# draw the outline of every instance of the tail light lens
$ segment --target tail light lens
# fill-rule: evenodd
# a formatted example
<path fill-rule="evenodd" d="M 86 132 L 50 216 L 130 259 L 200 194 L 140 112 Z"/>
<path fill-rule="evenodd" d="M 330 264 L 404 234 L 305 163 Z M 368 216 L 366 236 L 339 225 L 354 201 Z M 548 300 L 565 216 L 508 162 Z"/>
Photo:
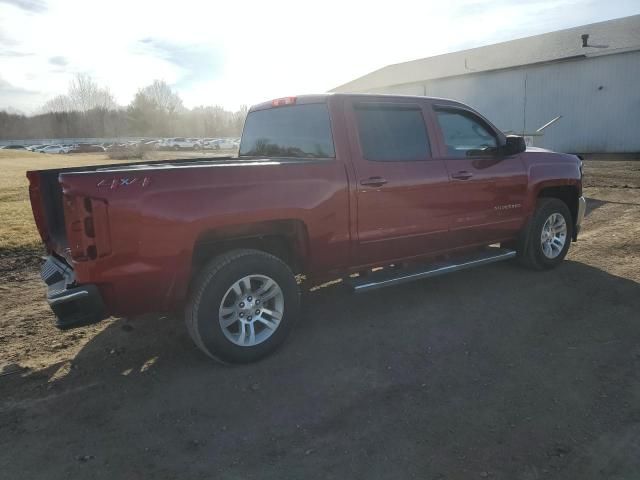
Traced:
<path fill-rule="evenodd" d="M 67 228 L 67 240 L 72 259 L 76 261 L 82 261 L 93 260 L 111 253 L 111 247 L 107 205 L 103 200 L 86 197 L 74 197 L 64 195 L 64 211 Z"/>
<path fill-rule="evenodd" d="M 88 216 L 89 217 L 85 217 L 84 222 L 84 231 L 86 236 L 93 238 L 95 237 L 95 231 L 94 227 L 93 218 Z"/>

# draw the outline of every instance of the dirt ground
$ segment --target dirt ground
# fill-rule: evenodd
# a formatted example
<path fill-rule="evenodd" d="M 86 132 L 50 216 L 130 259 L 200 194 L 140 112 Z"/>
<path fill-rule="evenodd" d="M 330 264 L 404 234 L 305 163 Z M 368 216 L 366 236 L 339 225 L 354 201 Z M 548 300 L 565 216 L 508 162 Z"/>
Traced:
<path fill-rule="evenodd" d="M 573 245 L 567 261 L 555 271 L 537 273 L 506 263 L 354 296 L 338 285 L 305 295 L 303 320 L 281 351 L 257 364 L 227 368 L 211 362 L 192 346 L 179 317 L 151 315 L 133 319 L 111 319 L 98 325 L 67 332 L 57 331 L 45 302 L 35 253 L 6 253 L 0 259 L 0 376 L 0 477 L 10 479 L 187 479 L 409 478 L 430 479 L 640 479 L 640 161 L 586 162 L 586 190 L 589 208 L 579 242 Z"/>

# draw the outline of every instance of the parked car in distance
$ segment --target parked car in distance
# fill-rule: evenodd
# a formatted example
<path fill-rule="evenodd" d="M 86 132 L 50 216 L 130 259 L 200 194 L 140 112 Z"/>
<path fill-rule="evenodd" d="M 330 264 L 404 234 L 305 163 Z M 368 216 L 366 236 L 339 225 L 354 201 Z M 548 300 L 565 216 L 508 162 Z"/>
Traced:
<path fill-rule="evenodd" d="M 237 144 L 235 144 L 232 140 L 228 139 L 214 139 L 216 140 L 209 141 L 206 146 L 210 149 L 218 150 L 223 149 L 232 149 L 237 148 Z"/>
<path fill-rule="evenodd" d="M 34 152 L 38 152 L 38 153 L 45 148 L 49 147 L 51 145 L 47 144 L 43 144 L 45 145 L 37 145 L 32 147 L 34 148 L 30 149 Z"/>
<path fill-rule="evenodd" d="M 338 278 L 357 293 L 514 258 L 533 270 L 549 270 L 559 265 L 578 236 L 586 205 L 582 192 L 582 163 L 578 156 L 531 148 L 527 150 L 522 137 L 506 136 L 483 116 L 460 102 L 436 98 L 386 95 L 324 94 L 279 99 L 253 106 L 246 117 L 238 158 L 170 160 L 137 164 L 28 171 L 33 216 L 49 255 L 41 273 L 48 287 L 47 299 L 62 329 L 99 321 L 109 315 L 131 315 L 184 308 L 187 328 L 195 344 L 208 356 L 228 362 L 251 362 L 271 353 L 285 340 L 299 315 L 300 287 L 297 279 L 304 278 L 303 288 Z M 501 305 L 487 305 L 488 314 L 496 314 Z"/>
<path fill-rule="evenodd" d="M 177 137 L 173 138 L 169 138 L 164 141 L 164 146 L 171 149 L 176 150 L 188 149 L 193 150 L 198 150 L 202 147 L 199 140 L 194 138 Z"/>
<path fill-rule="evenodd" d="M 70 148 L 68 146 L 60 145 L 50 145 L 40 149 L 36 150 L 40 153 L 51 154 L 64 154 L 69 153 Z"/>
<path fill-rule="evenodd" d="M 68 153 L 95 153 L 104 152 L 107 150 L 103 146 L 99 145 L 87 144 L 78 144 L 74 145 L 70 148 Z"/>
<path fill-rule="evenodd" d="M 159 140 L 148 140 L 146 141 L 142 141 L 140 144 L 142 148 L 150 150 L 157 150 L 161 145 L 161 141 Z"/>
<path fill-rule="evenodd" d="M 105 147 L 106 151 L 120 151 L 127 150 L 131 146 L 127 143 L 112 143 Z"/>

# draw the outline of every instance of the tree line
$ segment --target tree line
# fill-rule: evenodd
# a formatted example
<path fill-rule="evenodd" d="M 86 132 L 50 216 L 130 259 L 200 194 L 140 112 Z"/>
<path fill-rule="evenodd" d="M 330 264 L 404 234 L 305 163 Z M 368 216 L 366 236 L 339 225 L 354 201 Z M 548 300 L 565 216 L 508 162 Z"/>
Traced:
<path fill-rule="evenodd" d="M 164 81 L 156 80 L 150 85 L 139 89 L 131 103 L 125 107 L 119 106 L 108 88 L 100 87 L 89 75 L 79 74 L 70 83 L 67 93 L 53 98 L 44 104 L 37 114 L 31 116 L 0 111 L 0 139 L 71 138 L 163 137 L 220 137 L 239 136 L 247 113 L 247 107 L 243 106 L 236 112 L 226 110 L 219 106 L 202 106 L 191 109 L 186 108 L 178 94 Z"/>

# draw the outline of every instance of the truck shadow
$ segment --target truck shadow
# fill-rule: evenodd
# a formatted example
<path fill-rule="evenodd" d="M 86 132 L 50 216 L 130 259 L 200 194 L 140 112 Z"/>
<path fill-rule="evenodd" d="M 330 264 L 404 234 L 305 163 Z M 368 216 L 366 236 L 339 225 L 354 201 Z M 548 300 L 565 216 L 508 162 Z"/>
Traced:
<path fill-rule="evenodd" d="M 297 475 L 301 457 L 320 450 L 314 463 L 347 467 L 381 455 L 398 460 L 402 448 L 413 464 L 429 469 L 457 468 L 460 452 L 470 452 L 484 442 L 495 447 L 496 464 L 516 474 L 518 464 L 576 463 L 587 469 L 577 453 L 556 458 L 553 447 L 573 451 L 576 438 L 596 438 L 608 429 L 624 428 L 629 419 L 640 414 L 633 399 L 638 390 L 636 371 L 640 360 L 638 312 L 640 308 L 640 284 L 570 260 L 552 272 L 530 272 L 506 263 L 353 296 L 341 285 L 305 294 L 303 318 L 282 350 L 255 365 L 223 366 L 210 361 L 191 344 L 179 316 L 153 316 L 114 320 L 78 353 L 68 374 L 54 381 L 56 394 L 45 409 L 32 409 L 30 422 L 39 421 L 53 408 L 66 422 L 44 421 L 40 431 L 53 437 L 75 436 L 73 426 L 91 429 L 109 424 L 105 434 L 119 438 L 117 446 L 126 451 L 135 444 L 155 448 L 154 465 L 169 469 L 188 464 L 187 472 L 198 472 L 216 464 L 233 465 L 239 447 L 262 453 L 246 459 L 236 472 L 269 474 L 274 464 L 286 465 Z M 43 371 L 29 381 L 49 385 L 57 365 Z M 331 455 L 355 445 L 364 451 L 343 460 Z M 210 453 L 194 463 L 186 458 L 200 448 Z M 514 464 L 508 458 L 517 449 L 522 460 Z M 432 459 L 428 466 L 424 459 L 427 450 Z M 385 471 L 387 467 L 378 460 L 373 462 Z M 114 445 L 109 455 L 120 455 Z"/>
<path fill-rule="evenodd" d="M 587 207 L 586 206 L 585 216 L 589 216 L 592 212 L 601 207 L 607 204 L 621 205 L 632 206 L 640 206 L 640 203 L 628 202 L 624 202 L 604 200 L 593 198 L 586 197 L 586 201 Z"/>
<path fill-rule="evenodd" d="M 395 345 L 395 331 L 436 334 L 441 327 L 446 330 L 460 328 L 460 334 L 500 325 L 510 330 L 541 329 L 543 325 L 553 329 L 556 323 L 598 327 L 603 317 L 610 318 L 612 311 L 640 306 L 640 285 L 633 281 L 611 275 L 599 269 L 567 260 L 559 269 L 551 272 L 530 272 L 508 263 L 379 290 L 372 293 L 352 294 L 344 284 L 338 284 L 303 294 L 303 312 L 294 332 L 280 352 L 252 366 L 224 366 L 210 360 L 192 344 L 180 315 L 164 315 L 150 314 L 134 318 L 110 319 L 108 327 L 85 345 L 72 361 L 75 367 L 92 371 L 94 366 L 103 375 L 108 372 L 134 376 L 157 370 L 178 370 L 195 367 L 212 372 L 245 371 L 303 356 L 315 361 L 321 354 L 325 368 L 332 369 L 331 352 L 338 358 L 350 358 L 356 350 L 368 350 L 372 344 L 387 345 L 391 351 L 406 350 L 423 344 L 429 338 L 408 336 Z M 59 363 L 39 372 L 39 377 L 48 379 L 63 363 Z M 504 324 L 502 320 L 517 313 L 520 324 Z"/>

